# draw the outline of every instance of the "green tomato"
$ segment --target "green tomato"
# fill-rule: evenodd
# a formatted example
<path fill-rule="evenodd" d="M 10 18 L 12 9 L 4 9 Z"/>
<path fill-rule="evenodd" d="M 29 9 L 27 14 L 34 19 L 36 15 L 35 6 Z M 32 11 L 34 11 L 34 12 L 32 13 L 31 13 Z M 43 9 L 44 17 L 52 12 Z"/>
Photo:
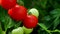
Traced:
<path fill-rule="evenodd" d="M 23 31 L 24 29 L 25 34 L 29 34 L 33 31 L 33 27 L 32 29 L 29 29 L 23 26 Z"/>
<path fill-rule="evenodd" d="M 24 34 L 23 28 L 21 27 L 18 28 L 13 30 L 12 33 L 13 34 Z"/>
<path fill-rule="evenodd" d="M 37 9 L 35 8 L 31 8 L 33 9 L 30 9 L 28 13 L 29 13 L 37 17 L 39 16 L 39 13 Z"/>

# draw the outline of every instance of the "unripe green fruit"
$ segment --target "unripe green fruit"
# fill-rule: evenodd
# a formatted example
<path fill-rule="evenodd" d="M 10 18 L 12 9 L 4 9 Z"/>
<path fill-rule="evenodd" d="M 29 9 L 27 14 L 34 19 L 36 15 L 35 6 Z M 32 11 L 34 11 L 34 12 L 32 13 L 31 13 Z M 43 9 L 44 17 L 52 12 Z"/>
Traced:
<path fill-rule="evenodd" d="M 35 16 L 38 17 L 39 15 L 39 13 L 37 9 L 35 8 L 31 8 L 33 9 L 30 9 L 28 13 L 30 13 Z"/>
<path fill-rule="evenodd" d="M 24 34 L 23 28 L 21 27 L 18 28 L 13 30 L 12 33 L 13 34 Z"/>
<path fill-rule="evenodd" d="M 24 29 L 25 34 L 29 34 L 33 31 L 33 27 L 32 29 L 29 29 L 23 26 L 23 31 Z"/>

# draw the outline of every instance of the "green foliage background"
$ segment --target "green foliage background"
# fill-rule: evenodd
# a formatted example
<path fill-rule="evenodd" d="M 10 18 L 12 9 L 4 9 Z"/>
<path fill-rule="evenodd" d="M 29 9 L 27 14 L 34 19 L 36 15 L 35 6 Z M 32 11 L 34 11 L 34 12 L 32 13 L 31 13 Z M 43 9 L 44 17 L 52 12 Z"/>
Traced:
<path fill-rule="evenodd" d="M 17 3 L 24 6 L 28 9 L 34 8 L 38 9 L 39 13 L 39 19 L 38 17 L 39 21 L 39 22 L 36 28 L 34 28 L 33 32 L 30 34 L 60 34 L 60 0 L 18 0 Z M 7 10 L 3 9 L 0 5 L 0 34 L 11 34 L 11 32 L 12 30 L 21 26 L 22 26 L 21 23 L 16 23 L 16 21 L 15 21 L 9 17 L 8 13 L 7 15 Z"/>

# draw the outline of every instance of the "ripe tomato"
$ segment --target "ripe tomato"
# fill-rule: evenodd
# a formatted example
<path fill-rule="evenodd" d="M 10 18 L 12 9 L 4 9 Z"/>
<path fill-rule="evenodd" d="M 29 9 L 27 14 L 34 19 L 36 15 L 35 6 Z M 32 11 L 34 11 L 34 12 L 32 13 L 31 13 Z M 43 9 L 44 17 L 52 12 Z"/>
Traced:
<path fill-rule="evenodd" d="M 8 10 L 8 14 L 11 15 L 9 16 L 15 20 L 19 21 L 20 20 L 24 20 L 24 19 L 27 15 L 27 9 L 23 6 L 15 5 L 14 7 Z"/>
<path fill-rule="evenodd" d="M 16 5 L 16 1 L 18 0 L 1 0 L 1 4 L 3 8 L 7 10 L 11 8 Z"/>
<path fill-rule="evenodd" d="M 38 20 L 36 16 L 32 15 L 26 15 L 28 16 L 24 19 L 23 24 L 26 28 L 32 28 L 36 27 L 36 26 L 38 22 Z"/>

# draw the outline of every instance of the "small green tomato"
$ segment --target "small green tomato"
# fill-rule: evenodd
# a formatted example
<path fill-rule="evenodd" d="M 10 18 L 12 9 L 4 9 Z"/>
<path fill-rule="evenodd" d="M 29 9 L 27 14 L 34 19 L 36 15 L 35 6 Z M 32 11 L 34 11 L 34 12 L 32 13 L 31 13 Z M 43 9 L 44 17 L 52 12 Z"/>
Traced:
<path fill-rule="evenodd" d="M 33 27 L 32 29 L 29 29 L 23 26 L 23 31 L 24 29 L 25 34 L 29 34 L 33 31 Z"/>
<path fill-rule="evenodd" d="M 39 13 L 37 9 L 35 8 L 31 8 L 33 9 L 30 9 L 28 13 L 30 13 L 35 16 L 38 17 L 39 15 Z"/>
<path fill-rule="evenodd" d="M 23 28 L 21 27 L 18 28 L 13 30 L 12 33 L 13 34 L 24 34 Z"/>

